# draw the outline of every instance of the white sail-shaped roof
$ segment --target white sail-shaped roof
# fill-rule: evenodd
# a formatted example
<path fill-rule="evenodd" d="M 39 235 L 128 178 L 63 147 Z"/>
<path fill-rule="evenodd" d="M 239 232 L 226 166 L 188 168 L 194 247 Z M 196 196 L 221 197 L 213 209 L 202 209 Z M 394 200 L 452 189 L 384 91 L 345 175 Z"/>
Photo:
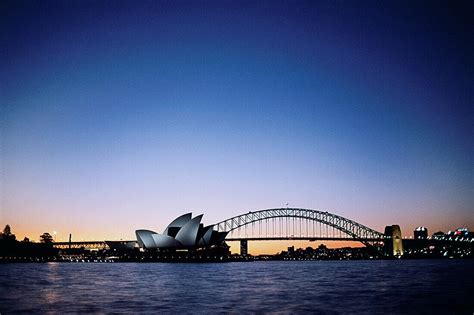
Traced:
<path fill-rule="evenodd" d="M 187 213 L 178 217 L 169 224 L 166 228 L 163 233 L 164 235 L 168 235 L 168 232 L 169 228 L 174 227 L 179 228 L 183 227 L 186 223 L 190 221 L 192 217 L 192 213 Z"/>
<path fill-rule="evenodd" d="M 162 235 L 151 230 L 137 230 L 135 231 L 139 247 L 153 250 L 158 249 L 175 248 L 173 249 L 186 248 L 199 248 L 222 244 L 225 240 L 227 232 L 218 232 L 213 229 L 213 225 L 203 227 L 200 223 L 203 216 L 202 214 L 193 218 L 191 213 L 187 213 L 178 217 L 169 224 Z"/>
<path fill-rule="evenodd" d="M 178 232 L 176 235 L 176 240 L 180 242 L 183 246 L 188 247 L 192 247 L 196 246 L 196 240 L 199 229 L 200 222 L 202 218 L 203 215 L 199 215 L 194 218 L 186 223 Z"/>
<path fill-rule="evenodd" d="M 136 230 L 136 235 L 138 243 L 141 247 L 150 248 L 156 248 L 156 245 L 152 237 L 152 235 L 156 234 L 156 232 L 148 230 Z"/>
<path fill-rule="evenodd" d="M 158 234 L 153 234 L 152 237 L 156 247 L 159 248 L 169 248 L 180 247 L 181 245 L 176 239 L 170 236 L 156 233 Z"/>
<path fill-rule="evenodd" d="M 204 229 L 204 233 L 201 239 L 199 240 L 197 245 L 200 246 L 207 246 L 211 244 L 211 239 L 214 225 L 209 225 L 211 226 L 206 226 Z"/>

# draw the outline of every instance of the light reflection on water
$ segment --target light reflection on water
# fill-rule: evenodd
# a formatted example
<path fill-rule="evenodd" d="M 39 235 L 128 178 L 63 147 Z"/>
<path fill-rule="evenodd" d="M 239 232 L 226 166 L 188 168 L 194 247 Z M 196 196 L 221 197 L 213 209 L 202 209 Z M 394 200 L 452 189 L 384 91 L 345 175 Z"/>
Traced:
<path fill-rule="evenodd" d="M 354 312 L 361 313 L 462 313 L 471 314 L 474 310 L 472 298 L 474 291 L 474 260 L 404 260 L 398 261 L 359 261 L 263 262 L 209 264 L 133 263 L 96 264 L 90 263 L 0 264 L 0 313 L 35 312 L 119 312 L 132 313 L 143 312 L 218 313 L 262 312 L 303 313 L 311 312 L 340 313 Z"/>

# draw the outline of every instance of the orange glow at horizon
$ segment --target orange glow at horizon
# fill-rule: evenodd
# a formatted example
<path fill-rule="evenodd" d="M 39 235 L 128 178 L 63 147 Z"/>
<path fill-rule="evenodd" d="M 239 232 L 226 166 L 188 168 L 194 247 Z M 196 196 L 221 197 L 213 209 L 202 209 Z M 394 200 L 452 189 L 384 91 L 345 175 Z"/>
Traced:
<path fill-rule="evenodd" d="M 305 249 L 307 247 L 317 248 L 319 245 L 323 244 L 330 248 L 353 247 L 365 247 L 362 243 L 354 241 L 308 241 L 300 240 L 296 241 L 292 240 L 286 240 L 284 241 L 248 241 L 248 247 L 249 253 L 253 255 L 271 255 L 279 253 L 283 251 L 287 251 L 288 247 L 292 246 L 296 249 L 301 248 Z M 236 254 L 240 254 L 240 244 L 238 241 L 226 242 L 230 247 L 231 253 Z"/>

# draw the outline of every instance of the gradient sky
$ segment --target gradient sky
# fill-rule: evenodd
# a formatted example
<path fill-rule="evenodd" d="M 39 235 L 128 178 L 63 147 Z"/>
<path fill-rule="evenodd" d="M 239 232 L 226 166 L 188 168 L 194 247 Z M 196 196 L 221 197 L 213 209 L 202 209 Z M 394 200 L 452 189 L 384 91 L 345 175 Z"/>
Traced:
<path fill-rule="evenodd" d="M 134 230 L 140 228 L 162 231 L 168 222 L 186 211 L 205 214 L 203 221 L 208 225 L 250 210 L 288 206 L 331 211 L 381 231 L 387 224 L 400 224 L 404 235 L 411 235 L 415 226 L 424 225 L 432 232 L 466 226 L 474 230 L 473 41 L 474 10 L 472 1 L 415 1 L 320 1 L 256 2 L 143 1 L 1 1 L 0 95 L 1 109 L 1 224 L 10 224 L 17 237 L 36 239 L 44 231 L 57 231 L 57 238 L 65 241 L 71 232 L 74 239 L 134 239 Z M 273 252 L 279 246 L 260 243 L 252 252 Z"/>

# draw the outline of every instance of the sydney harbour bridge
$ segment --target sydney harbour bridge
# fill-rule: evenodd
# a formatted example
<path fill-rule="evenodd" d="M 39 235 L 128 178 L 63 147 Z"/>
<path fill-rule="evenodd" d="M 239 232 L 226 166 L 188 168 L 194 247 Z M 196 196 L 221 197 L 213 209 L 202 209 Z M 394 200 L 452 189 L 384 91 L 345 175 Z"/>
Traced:
<path fill-rule="evenodd" d="M 241 241 L 240 247 L 241 253 L 247 253 L 248 249 L 248 241 L 263 240 L 307 240 L 314 241 L 318 240 L 339 241 L 358 241 L 367 246 L 372 246 L 383 243 L 384 238 L 384 234 L 359 223 L 341 216 L 325 211 L 295 208 L 278 208 L 255 211 L 242 214 L 220 222 L 215 225 L 215 229 L 219 232 L 227 232 L 226 241 Z"/>
<path fill-rule="evenodd" d="M 315 210 L 294 208 L 281 208 L 277 209 L 269 209 L 250 212 L 236 216 L 220 222 L 215 225 L 215 229 L 220 232 L 228 232 L 226 240 L 231 241 L 244 240 L 326 240 L 359 241 L 366 245 L 383 240 L 384 235 L 377 231 L 354 221 L 332 213 Z"/>

